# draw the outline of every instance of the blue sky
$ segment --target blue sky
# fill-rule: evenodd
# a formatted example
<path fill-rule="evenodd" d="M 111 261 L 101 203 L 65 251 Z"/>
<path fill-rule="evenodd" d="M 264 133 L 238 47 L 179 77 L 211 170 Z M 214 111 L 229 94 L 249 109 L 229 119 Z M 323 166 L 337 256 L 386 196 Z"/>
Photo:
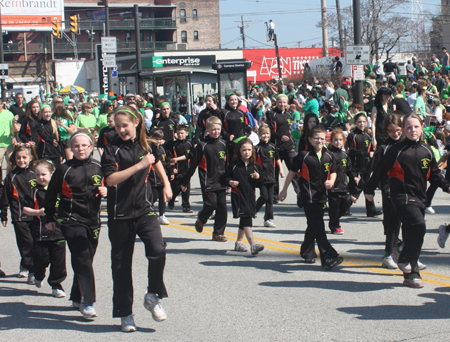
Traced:
<path fill-rule="evenodd" d="M 258 47 L 256 48 L 273 47 L 266 42 L 265 23 L 271 19 L 275 22 L 278 39 L 279 47 L 298 47 L 300 42 L 300 47 L 309 47 L 313 44 L 322 46 L 322 30 L 315 25 L 321 20 L 321 0 L 220 0 L 221 38 L 222 48 L 234 49 L 242 46 L 242 39 L 238 28 L 242 14 L 249 27 L 245 28 L 247 48 Z M 440 5 L 440 0 L 422 0 L 424 10 L 434 13 L 438 12 Z M 336 0 L 327 0 L 328 12 L 336 12 Z M 350 5 L 352 0 L 340 0 L 341 9 Z M 411 3 L 401 11 L 403 15 L 409 15 L 405 12 L 411 11 Z M 338 36 L 329 31 L 329 44 L 331 47 L 331 36 Z"/>

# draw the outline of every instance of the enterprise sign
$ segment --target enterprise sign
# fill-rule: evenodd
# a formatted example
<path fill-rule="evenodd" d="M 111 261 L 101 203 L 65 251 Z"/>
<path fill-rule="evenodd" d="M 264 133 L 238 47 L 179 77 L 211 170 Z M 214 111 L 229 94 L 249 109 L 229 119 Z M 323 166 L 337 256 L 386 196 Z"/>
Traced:
<path fill-rule="evenodd" d="M 192 66 L 211 66 L 215 61 L 215 55 L 204 55 L 202 56 L 154 56 L 147 58 L 142 61 L 142 68 L 154 68 L 169 67 Z"/>

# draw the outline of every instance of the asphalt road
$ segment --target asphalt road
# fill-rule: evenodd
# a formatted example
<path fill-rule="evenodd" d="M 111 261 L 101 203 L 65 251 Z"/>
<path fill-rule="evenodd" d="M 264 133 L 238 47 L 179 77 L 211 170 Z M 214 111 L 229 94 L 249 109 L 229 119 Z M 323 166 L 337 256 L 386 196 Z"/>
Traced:
<path fill-rule="evenodd" d="M 439 341 L 447 340 L 450 330 L 446 320 L 450 318 L 450 270 L 448 266 L 450 247 L 441 250 L 436 243 L 438 225 L 450 220 L 448 216 L 449 196 L 438 189 L 433 204 L 437 214 L 427 216 L 427 233 L 420 260 L 428 266 L 422 274 L 425 286 L 422 290 L 402 286 L 401 271 L 381 269 L 380 265 L 384 250 L 384 237 L 380 218 L 366 218 L 363 200 L 352 207 L 353 216 L 344 218 L 342 222 L 343 236 L 328 235 L 332 244 L 345 259 L 343 264 L 330 271 L 324 270 L 319 263 L 312 265 L 304 264 L 299 256 L 299 249 L 306 226 L 306 221 L 302 210 L 296 207 L 295 198 L 291 189 L 285 203 L 275 205 L 275 228 L 264 228 L 262 214 L 254 222 L 255 238 L 267 248 L 256 257 L 233 251 L 239 221 L 233 219 L 230 206 L 226 235 L 230 241 L 223 243 L 211 241 L 212 226 L 209 221 L 202 234 L 197 233 L 193 226 L 197 212 L 202 205 L 197 176 L 193 177 L 191 202 L 195 214 L 182 214 L 179 201 L 174 211 L 168 210 L 167 216 L 171 224 L 163 227 L 163 234 L 168 244 L 165 277 L 169 298 L 162 301 L 168 316 L 166 321 L 159 323 L 152 320 L 151 315 L 142 305 L 146 287 L 147 264 L 142 243 L 137 239 L 133 268 L 135 296 L 134 312 L 138 331 L 129 335 L 120 331 L 120 320 L 112 318 L 112 284 L 110 266 L 110 249 L 105 214 L 99 245 L 94 264 L 96 276 L 98 318 L 92 322 L 85 321 L 78 312 L 71 309 L 68 299 L 72 278 L 69 252 L 67 257 L 68 277 L 63 285 L 67 291 L 67 298 L 57 299 L 51 296 L 51 288 L 45 282 L 41 290 L 16 277 L 19 267 L 19 255 L 12 226 L 0 229 L 0 259 L 7 278 L 0 278 L 0 341 L 41 341 L 51 339 L 57 341 L 153 340 L 158 341 Z M 377 206 L 381 207 L 381 195 L 376 193 Z"/>

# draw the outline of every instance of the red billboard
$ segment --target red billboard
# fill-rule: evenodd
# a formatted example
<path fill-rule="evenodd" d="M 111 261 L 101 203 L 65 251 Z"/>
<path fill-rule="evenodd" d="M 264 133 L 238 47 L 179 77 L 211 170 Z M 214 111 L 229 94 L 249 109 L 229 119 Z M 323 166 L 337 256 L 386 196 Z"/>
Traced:
<path fill-rule="evenodd" d="M 304 64 L 316 59 L 323 57 L 323 48 L 279 48 L 280 64 L 282 68 L 282 78 L 300 78 L 303 74 Z M 251 75 L 256 72 L 256 82 L 266 81 L 279 78 L 279 74 L 275 48 L 271 49 L 243 49 L 243 57 L 247 60 L 252 61 L 252 67 L 246 71 Z M 329 54 L 331 55 L 340 56 L 340 49 L 336 48 L 329 48 Z M 254 78 L 248 75 L 248 80 L 254 80 Z"/>

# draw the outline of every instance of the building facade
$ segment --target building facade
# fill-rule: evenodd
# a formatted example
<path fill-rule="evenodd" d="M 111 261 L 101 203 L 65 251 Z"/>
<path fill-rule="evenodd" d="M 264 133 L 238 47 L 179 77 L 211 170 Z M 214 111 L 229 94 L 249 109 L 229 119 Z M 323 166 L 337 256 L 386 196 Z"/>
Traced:
<path fill-rule="evenodd" d="M 220 49 L 220 33 L 219 0 L 191 0 L 187 1 L 169 0 L 109 0 L 109 22 L 110 36 L 116 36 L 118 45 L 118 56 L 136 52 L 136 46 L 134 7 L 136 3 L 139 7 L 140 46 L 142 53 L 157 51 L 168 51 L 194 49 Z M 69 22 L 70 16 L 79 15 L 80 19 L 79 25 L 80 33 L 72 45 L 66 37 L 57 40 L 50 32 L 8 32 L 4 37 L 4 45 L 5 61 L 27 61 L 45 59 L 69 59 L 80 58 L 91 59 L 96 44 L 100 44 L 101 37 L 105 35 L 105 22 L 102 16 L 103 7 L 98 5 L 96 0 L 85 0 L 81 2 L 73 0 L 65 0 L 65 24 L 68 38 L 72 38 Z"/>

